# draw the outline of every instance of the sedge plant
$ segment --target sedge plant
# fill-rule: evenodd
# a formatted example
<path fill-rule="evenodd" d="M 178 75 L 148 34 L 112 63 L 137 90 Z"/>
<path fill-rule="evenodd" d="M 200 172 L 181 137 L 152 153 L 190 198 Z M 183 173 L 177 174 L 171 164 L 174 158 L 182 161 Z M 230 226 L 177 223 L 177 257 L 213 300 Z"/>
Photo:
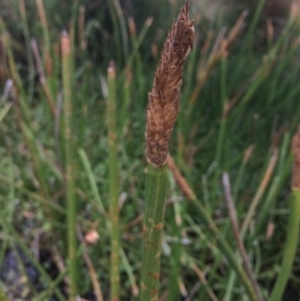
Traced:
<path fill-rule="evenodd" d="M 187 55 L 193 47 L 194 35 L 193 21 L 189 17 L 189 3 L 187 0 L 179 14 L 178 19 L 174 22 L 165 42 L 158 68 L 155 74 L 153 86 L 152 90 L 149 94 L 149 100 L 147 108 L 146 151 L 148 160 L 146 190 L 146 195 L 143 228 L 142 263 L 141 284 L 141 301 L 158 300 L 160 265 L 161 241 L 162 237 L 165 202 L 168 187 L 167 172 L 167 167 L 166 163 L 170 138 L 179 110 L 179 105 L 180 89 L 182 82 L 183 65 Z"/>

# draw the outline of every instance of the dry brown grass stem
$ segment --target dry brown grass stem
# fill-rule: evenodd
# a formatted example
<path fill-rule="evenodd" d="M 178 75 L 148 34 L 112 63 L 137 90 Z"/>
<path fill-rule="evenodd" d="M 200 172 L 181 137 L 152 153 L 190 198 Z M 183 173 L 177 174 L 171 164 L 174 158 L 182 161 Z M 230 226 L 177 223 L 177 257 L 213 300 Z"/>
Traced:
<path fill-rule="evenodd" d="M 200 281 L 206 288 L 211 300 L 214 301 L 218 301 L 218 299 L 214 292 L 208 285 L 208 283 L 205 275 L 198 266 L 194 263 L 193 264 L 192 262 L 191 267 L 198 277 Z"/>
<path fill-rule="evenodd" d="M 243 242 L 240 234 L 237 216 L 235 207 L 231 192 L 231 187 L 229 178 L 228 173 L 224 172 L 222 177 L 224 190 L 225 194 L 225 198 L 233 231 L 234 236 L 236 241 L 239 252 L 244 264 L 245 270 L 246 271 L 258 298 L 259 301 L 265 301 L 262 295 L 258 284 L 253 273 L 252 267 L 247 254 L 246 249 Z"/>
<path fill-rule="evenodd" d="M 174 178 L 185 197 L 190 200 L 196 200 L 196 196 L 190 187 L 186 180 L 181 174 L 176 165 L 173 159 L 169 154 L 167 157 L 167 162 L 168 166 L 172 173 L 174 177 Z"/>
<path fill-rule="evenodd" d="M 64 273 L 66 269 L 66 266 L 61 254 L 58 250 L 54 243 L 51 247 L 51 249 L 52 257 L 60 273 Z M 64 278 L 64 282 L 68 287 L 70 284 L 70 279 L 68 275 L 65 275 Z"/>
<path fill-rule="evenodd" d="M 135 22 L 133 17 L 129 17 L 128 20 L 128 26 L 131 37 L 132 36 L 136 37 L 136 27 Z"/>
<path fill-rule="evenodd" d="M 292 151 L 294 155 L 293 169 L 292 176 L 292 189 L 295 190 L 299 190 L 300 188 L 300 124 L 296 133 L 293 138 L 292 143 Z"/>
<path fill-rule="evenodd" d="M 241 227 L 241 236 L 243 237 L 247 230 L 254 214 L 258 204 L 262 197 L 271 179 L 277 162 L 278 156 L 278 150 L 274 148 L 272 157 L 271 157 L 268 165 L 262 180 L 260 184 L 256 194 L 252 202 Z"/>
<path fill-rule="evenodd" d="M 250 160 L 249 159 L 251 156 L 255 147 L 254 143 L 253 145 L 252 143 L 246 150 L 243 157 L 243 162 L 246 163 Z"/>
<path fill-rule="evenodd" d="M 149 94 L 149 102 L 147 108 L 147 127 L 146 132 L 147 152 L 148 162 L 156 166 L 162 166 L 166 162 L 170 137 L 176 120 L 179 109 L 180 90 L 182 82 L 183 65 L 186 58 L 193 46 L 194 36 L 194 20 L 190 20 L 189 15 L 189 3 L 188 0 L 182 8 L 177 19 L 173 24 L 169 32 L 162 52 L 160 61 L 155 76 L 152 90 Z"/>
<path fill-rule="evenodd" d="M 31 46 L 39 77 L 39 80 L 46 97 L 48 104 L 53 115 L 54 116 L 56 116 L 56 111 L 55 102 L 52 95 L 46 79 L 41 58 L 39 52 L 38 46 L 36 40 L 33 38 L 31 41 Z"/>

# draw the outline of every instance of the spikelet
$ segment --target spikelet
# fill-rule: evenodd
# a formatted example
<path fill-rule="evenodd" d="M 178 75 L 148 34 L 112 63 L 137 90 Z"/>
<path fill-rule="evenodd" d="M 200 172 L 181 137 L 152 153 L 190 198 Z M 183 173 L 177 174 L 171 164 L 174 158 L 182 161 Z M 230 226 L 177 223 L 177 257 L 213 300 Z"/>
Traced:
<path fill-rule="evenodd" d="M 300 188 L 300 124 L 296 133 L 293 138 L 292 145 L 292 151 L 294 155 L 293 171 L 292 176 L 292 189 L 299 190 Z"/>
<path fill-rule="evenodd" d="M 188 0 L 182 8 L 177 19 L 173 24 L 171 29 L 168 34 L 161 56 L 159 65 L 156 71 L 152 90 L 148 96 L 149 100 L 147 108 L 146 148 L 148 160 L 151 164 L 160 167 L 165 164 L 167 158 L 169 142 L 179 109 L 180 90 L 182 83 L 183 64 L 187 56 L 193 47 L 194 35 L 194 20 L 189 20 L 189 3 Z"/>

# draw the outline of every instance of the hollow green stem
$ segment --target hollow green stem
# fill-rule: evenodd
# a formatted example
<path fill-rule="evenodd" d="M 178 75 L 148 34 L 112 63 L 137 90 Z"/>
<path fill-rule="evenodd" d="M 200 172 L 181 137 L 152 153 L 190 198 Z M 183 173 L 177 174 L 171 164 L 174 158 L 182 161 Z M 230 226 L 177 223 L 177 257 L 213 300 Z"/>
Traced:
<path fill-rule="evenodd" d="M 118 200 L 119 196 L 118 179 L 118 166 L 117 143 L 116 113 L 116 76 L 113 62 L 108 69 L 108 91 L 107 114 L 108 139 L 109 163 L 109 193 L 110 201 L 109 210 L 111 222 L 111 270 L 110 274 L 111 292 L 111 301 L 119 301 L 120 279 L 119 271 L 120 261 L 120 240 L 119 209 Z"/>
<path fill-rule="evenodd" d="M 282 300 L 282 296 L 284 292 L 286 285 L 291 274 L 293 264 L 297 248 L 297 245 L 299 237 L 300 212 L 300 189 L 295 189 L 292 191 L 292 195 L 290 207 L 290 218 L 288 227 L 287 232 L 287 238 L 284 249 L 283 254 L 283 259 L 280 271 L 278 276 L 269 301 L 278 301 Z"/>
<path fill-rule="evenodd" d="M 64 127 L 63 133 L 64 137 L 65 167 L 65 183 L 67 207 L 68 254 L 70 275 L 70 301 L 75 300 L 78 286 L 78 273 L 77 264 L 75 258 L 77 244 L 76 235 L 76 221 L 77 207 L 75 195 L 74 174 L 73 154 L 72 149 L 73 145 L 72 138 L 71 124 L 72 112 L 72 103 L 71 80 L 72 76 L 71 57 L 71 50 L 70 39 L 66 32 L 63 32 L 61 40 L 62 54 L 62 73 L 63 85 L 64 107 L 63 117 Z"/>
<path fill-rule="evenodd" d="M 160 167 L 156 167 L 148 163 L 147 173 L 146 194 L 144 215 L 143 234 L 142 257 L 141 294 L 141 301 L 158 300 L 159 278 L 160 271 L 161 245 L 163 226 L 163 222 L 165 207 L 165 202 L 168 185 L 167 172 L 166 166 Z"/>

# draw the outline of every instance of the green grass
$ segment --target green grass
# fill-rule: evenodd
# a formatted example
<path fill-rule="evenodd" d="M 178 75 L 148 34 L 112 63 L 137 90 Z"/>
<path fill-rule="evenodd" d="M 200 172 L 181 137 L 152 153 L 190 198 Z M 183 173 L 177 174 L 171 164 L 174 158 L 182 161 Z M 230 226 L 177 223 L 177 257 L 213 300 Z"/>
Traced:
<path fill-rule="evenodd" d="M 91 293 L 94 289 L 95 275 L 104 300 L 110 300 L 111 264 L 111 239 L 121 238 L 114 251 L 118 249 L 120 286 L 117 290 L 120 300 L 139 300 L 138 289 L 141 273 L 142 223 L 146 193 L 145 124 L 146 104 L 163 42 L 180 5 L 162 1 L 159 7 L 149 2 L 147 14 L 137 5 L 132 9 L 137 32 L 128 29 L 125 8 L 121 14 L 119 7 L 121 1 L 111 0 L 100 11 L 87 4 L 83 36 L 88 46 L 82 49 L 78 32 L 78 2 L 69 1 L 67 10 L 59 1 L 44 2 L 47 22 L 41 22 L 35 2 L 25 3 L 25 11 L 20 0 L 0 2 L 0 42 L 1 48 L 0 69 L 0 267 L 9 252 L 24 254 L 39 273 L 42 285 L 40 291 L 29 278 L 21 285 L 30 291 L 19 300 L 62 300 L 70 298 L 66 287 L 72 287 L 72 301 L 76 293 L 89 300 L 95 300 Z M 226 23 L 210 22 L 204 18 L 195 24 L 197 37 L 192 54 L 187 58 L 181 96 L 181 108 L 170 145 L 170 152 L 195 195 L 195 200 L 190 202 L 175 183 L 172 174 L 168 171 L 167 178 L 170 189 L 166 208 L 162 248 L 160 290 L 161 300 L 178 301 L 186 294 L 197 300 L 255 300 L 248 279 L 243 278 L 245 274 L 231 228 L 221 179 L 223 172 L 227 172 L 231 180 L 233 199 L 243 240 L 251 266 L 265 300 L 269 300 L 283 263 L 291 229 L 289 201 L 292 195 L 290 184 L 292 161 L 290 142 L 300 118 L 299 57 L 299 25 L 291 18 L 278 37 L 270 42 L 264 33 L 266 20 L 259 18 L 259 5 L 256 12 L 251 12 L 246 18 L 246 25 L 230 47 L 226 56 L 217 57 L 208 73 L 205 68 L 220 46 L 217 41 L 222 26 L 228 26 L 226 37 L 237 17 Z M 288 281 L 290 293 L 299 286 L 299 251 L 294 262 L 287 265 L 283 277 Z M 69 61 L 62 60 L 60 52 L 60 34 L 65 29 L 71 34 L 71 49 Z M 84 244 L 78 235 L 77 226 L 85 234 L 91 230 L 97 231 L 100 238 L 92 244 Z M 116 102 L 115 128 L 108 129 L 107 111 L 111 96 Z M 44 74 L 38 74 L 36 58 L 31 48 L 33 36 L 36 40 Z M 0 276 L 0 300 L 8 299 L 12 290 Z M 115 61 L 116 77 L 113 83 L 106 73 L 110 60 Z M 112 130 L 119 137 L 112 149 L 107 148 Z M 119 215 L 119 222 L 110 217 L 111 199 L 115 210 Z M 4 87 L 8 79 L 14 80 L 14 86 L 8 93 Z M 197 20 L 201 13 L 192 2 L 192 14 Z M 205 79 L 192 104 L 195 88 Z M 86 267 L 86 254 L 90 259 L 93 269 Z M 21 260 L 17 260 L 21 271 L 27 270 Z M 266 230 L 273 226 L 275 230 L 269 237 Z M 245 154 L 252 144 L 253 149 L 249 158 Z M 234 104 L 227 113 L 223 113 L 228 104 Z M 51 99 L 55 101 L 56 115 L 51 106 Z M 271 162 L 275 165 L 266 180 Z M 68 103 L 72 105 L 72 110 L 68 111 Z M 69 181 L 65 181 L 67 170 Z"/>

